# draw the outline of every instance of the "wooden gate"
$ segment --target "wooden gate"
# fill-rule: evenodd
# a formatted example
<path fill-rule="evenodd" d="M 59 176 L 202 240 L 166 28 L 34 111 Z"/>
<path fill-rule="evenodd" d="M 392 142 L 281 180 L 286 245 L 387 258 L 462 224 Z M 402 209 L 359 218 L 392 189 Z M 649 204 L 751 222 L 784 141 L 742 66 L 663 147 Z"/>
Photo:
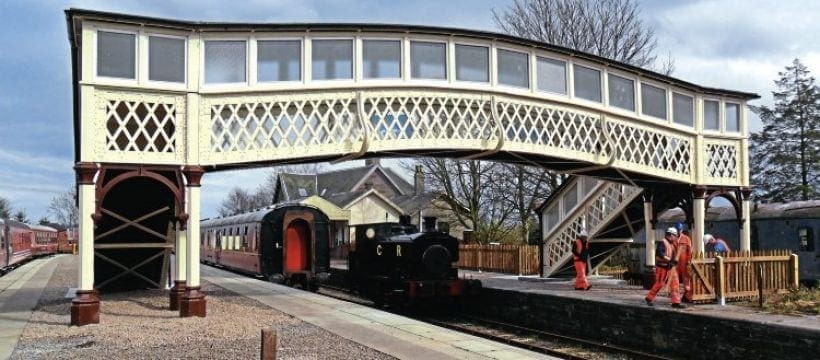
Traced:
<path fill-rule="evenodd" d="M 693 284 L 693 301 L 702 303 L 709 302 L 737 301 L 754 299 L 758 298 L 760 292 L 768 293 L 788 290 L 799 286 L 797 255 L 792 254 L 790 250 L 765 250 L 761 251 L 737 251 L 717 254 L 713 253 L 695 254 L 690 268 Z"/>

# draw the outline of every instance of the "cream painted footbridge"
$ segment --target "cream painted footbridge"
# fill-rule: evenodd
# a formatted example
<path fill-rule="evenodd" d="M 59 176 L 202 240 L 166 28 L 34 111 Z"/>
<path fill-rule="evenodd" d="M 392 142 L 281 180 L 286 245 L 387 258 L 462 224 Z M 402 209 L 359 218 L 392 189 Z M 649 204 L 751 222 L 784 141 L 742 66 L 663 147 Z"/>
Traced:
<path fill-rule="evenodd" d="M 79 289 L 72 305 L 72 324 L 99 322 L 99 299 L 96 289 L 132 281 L 160 287 L 157 275 L 167 263 L 163 254 L 176 247 L 178 260 L 174 266 L 174 290 L 181 294 L 181 316 L 205 316 L 205 299 L 199 291 L 199 258 L 200 178 L 207 172 L 275 164 L 347 160 L 365 157 L 420 156 L 481 159 L 520 163 L 629 185 L 630 201 L 643 191 L 648 224 L 653 215 L 653 193 L 672 191 L 692 195 L 696 244 L 703 225 L 705 198 L 713 194 L 748 194 L 747 101 L 759 97 L 755 94 L 704 87 L 610 60 L 556 46 L 495 33 L 422 26 L 362 24 L 251 24 L 192 22 L 74 9 L 66 11 L 73 70 L 75 153 L 81 215 Z M 561 251 L 578 226 L 558 225 L 544 250 Z M 601 187 L 595 193 L 623 202 L 625 197 Z M 748 196 L 737 195 L 744 215 L 748 217 Z"/>

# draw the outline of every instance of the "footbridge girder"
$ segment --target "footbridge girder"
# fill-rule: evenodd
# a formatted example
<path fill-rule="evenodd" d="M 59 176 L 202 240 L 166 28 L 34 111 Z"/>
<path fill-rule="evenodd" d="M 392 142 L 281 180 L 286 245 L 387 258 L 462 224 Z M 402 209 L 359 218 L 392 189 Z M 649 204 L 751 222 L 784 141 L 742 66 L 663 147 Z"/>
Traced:
<path fill-rule="evenodd" d="M 188 243 L 186 285 L 191 288 L 189 313 L 204 313 L 204 301 L 198 291 L 198 248 L 199 180 L 203 172 L 298 162 L 338 161 L 377 156 L 427 156 L 484 159 L 521 163 L 640 186 L 658 185 L 748 187 L 747 101 L 759 97 L 755 94 L 706 87 L 570 49 L 501 34 L 438 27 L 367 24 L 247 24 L 183 21 L 74 9 L 65 11 L 72 54 L 74 100 L 75 160 L 80 166 L 81 247 L 93 247 L 94 229 L 88 211 L 93 211 L 97 184 L 93 166 L 166 166 L 183 172 L 185 200 L 179 212 L 190 216 L 176 223 L 179 244 Z M 81 292 L 88 295 L 93 289 L 93 256 L 82 255 Z M 85 296 L 83 304 L 93 304 L 93 297 Z"/>

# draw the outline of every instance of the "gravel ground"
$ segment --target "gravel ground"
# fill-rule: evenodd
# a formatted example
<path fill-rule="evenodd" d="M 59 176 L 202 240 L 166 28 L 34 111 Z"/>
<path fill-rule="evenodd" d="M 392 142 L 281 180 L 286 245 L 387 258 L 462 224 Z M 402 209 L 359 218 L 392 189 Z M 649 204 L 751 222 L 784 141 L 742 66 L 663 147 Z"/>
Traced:
<path fill-rule="evenodd" d="M 178 312 L 168 310 L 168 293 L 163 290 L 145 290 L 102 295 L 100 324 L 81 327 L 70 327 L 70 300 L 64 296 L 76 277 L 76 256 L 65 255 L 57 259 L 59 263 L 15 349 L 11 359 L 86 359 L 191 358 L 250 359 L 259 357 L 260 331 L 263 327 L 275 329 L 278 335 L 278 359 L 392 359 L 392 357 L 343 338 L 252 300 L 208 283 L 203 283 L 203 290 L 206 295 L 208 314 L 206 318 L 178 318 Z"/>

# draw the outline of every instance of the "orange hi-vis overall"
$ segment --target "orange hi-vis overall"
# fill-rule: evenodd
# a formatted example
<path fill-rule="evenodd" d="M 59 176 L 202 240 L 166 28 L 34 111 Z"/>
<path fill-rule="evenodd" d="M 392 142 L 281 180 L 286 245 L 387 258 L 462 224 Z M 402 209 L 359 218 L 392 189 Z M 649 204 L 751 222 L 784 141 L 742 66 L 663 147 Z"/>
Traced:
<path fill-rule="evenodd" d="M 650 302 L 654 300 L 657 294 L 664 286 L 669 281 L 669 288 L 672 304 L 679 304 L 681 301 L 679 291 L 678 277 L 676 271 L 671 271 L 673 267 L 668 259 L 675 259 L 675 245 L 664 238 L 656 242 L 656 255 L 655 278 L 654 284 L 646 298 Z"/>
<path fill-rule="evenodd" d="M 576 290 L 586 290 L 589 286 L 589 284 L 586 275 L 587 260 L 589 247 L 589 242 L 578 238 L 573 241 L 573 247 L 572 251 L 573 255 L 573 263 L 576 274 L 574 286 Z"/>
<path fill-rule="evenodd" d="M 678 257 L 676 266 L 678 275 L 680 282 L 683 286 L 684 290 L 683 298 L 688 301 L 692 301 L 692 279 L 688 271 L 688 266 L 691 261 L 692 255 L 692 241 L 690 237 L 685 234 L 680 234 L 676 247 Z"/>

